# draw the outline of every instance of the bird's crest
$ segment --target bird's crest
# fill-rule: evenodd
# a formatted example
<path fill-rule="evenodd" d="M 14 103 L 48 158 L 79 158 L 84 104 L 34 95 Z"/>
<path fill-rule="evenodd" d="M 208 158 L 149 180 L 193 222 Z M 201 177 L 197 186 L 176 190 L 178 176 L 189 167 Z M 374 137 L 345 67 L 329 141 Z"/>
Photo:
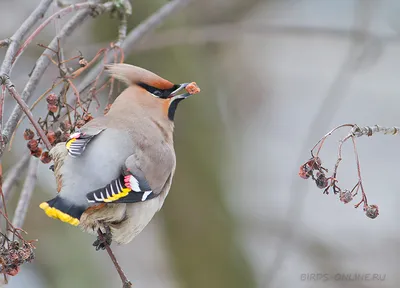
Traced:
<path fill-rule="evenodd" d="M 117 63 L 113 64 L 105 65 L 105 68 L 111 76 L 123 82 L 129 86 L 132 85 L 145 85 L 153 87 L 159 89 L 170 89 L 174 87 L 173 83 L 159 76 L 158 75 L 143 68 L 124 63 Z"/>

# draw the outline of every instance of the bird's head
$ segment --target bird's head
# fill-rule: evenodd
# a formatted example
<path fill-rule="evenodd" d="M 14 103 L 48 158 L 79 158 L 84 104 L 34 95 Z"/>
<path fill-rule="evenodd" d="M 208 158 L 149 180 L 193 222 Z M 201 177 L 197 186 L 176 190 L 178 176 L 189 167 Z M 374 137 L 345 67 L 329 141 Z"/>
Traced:
<path fill-rule="evenodd" d="M 163 111 L 167 116 L 169 120 L 173 121 L 176 109 L 179 103 L 183 100 L 191 96 L 200 92 L 200 89 L 195 82 L 178 84 L 175 84 L 161 77 L 154 73 L 142 68 L 136 66 L 120 63 L 122 64 L 114 64 L 106 66 L 106 68 L 112 76 L 124 82 L 129 86 L 136 85 L 140 87 L 153 97 L 159 99 L 163 108 Z"/>

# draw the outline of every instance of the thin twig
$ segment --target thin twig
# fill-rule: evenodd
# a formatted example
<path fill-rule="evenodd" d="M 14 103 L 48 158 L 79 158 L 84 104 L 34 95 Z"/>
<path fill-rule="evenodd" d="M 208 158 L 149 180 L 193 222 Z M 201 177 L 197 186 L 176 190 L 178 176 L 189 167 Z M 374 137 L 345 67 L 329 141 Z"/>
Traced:
<path fill-rule="evenodd" d="M 97 4 L 93 2 L 83 2 L 85 3 L 80 3 L 71 5 L 58 11 L 50 16 L 31 34 L 22 45 L 17 52 L 14 58 L 13 63 L 14 65 L 18 59 L 22 54 L 26 48 L 32 41 L 52 20 L 61 18 L 62 17 L 74 11 L 77 11 L 83 9 L 87 9 L 92 10 L 96 8 L 102 8 L 107 7 L 112 5 L 112 3 L 98 4 Z"/>
<path fill-rule="evenodd" d="M 22 227 L 25 220 L 26 215 L 32 194 L 34 190 L 37 178 L 37 170 L 39 161 L 37 158 L 31 157 L 26 178 L 24 184 L 15 212 L 12 222 L 14 227 Z"/>
<path fill-rule="evenodd" d="M 367 29 L 370 18 L 366 16 L 370 7 L 364 7 L 365 1 L 359 0 L 355 3 L 355 21 L 354 25 L 356 29 L 361 29 L 357 26 L 360 26 L 364 33 L 351 35 L 351 44 L 344 60 L 325 98 L 322 102 L 313 120 L 309 123 L 313 123 L 308 130 L 305 140 L 315 138 L 315 135 L 322 134 L 321 130 L 325 128 L 333 118 L 336 112 L 342 103 L 345 97 L 355 69 L 358 63 L 358 57 L 360 53 L 359 48 L 364 46 L 369 35 L 365 33 Z M 299 192 L 299 179 L 296 179 L 291 182 L 289 189 L 292 193 L 285 217 L 292 220 L 290 227 L 285 227 L 276 248 L 277 252 L 273 260 L 269 270 L 265 275 L 262 287 L 269 287 L 274 286 L 274 282 L 278 276 L 285 259 L 289 250 L 289 245 L 293 242 L 293 238 L 299 216 L 303 211 L 306 191 Z M 302 147 L 306 150 L 308 145 L 306 142 Z"/>
<path fill-rule="evenodd" d="M 36 88 L 42 76 L 50 63 L 50 61 L 45 55 L 48 51 L 44 51 L 40 58 L 38 59 L 30 77 L 21 95 L 23 101 L 27 102 Z M 53 39 L 49 45 L 49 48 L 54 50 L 57 49 L 57 45 L 59 40 L 61 41 L 70 35 L 78 26 L 82 24 L 87 17 L 92 13 L 91 9 L 87 9 L 79 12 L 67 22 L 58 35 Z M 4 137 L 5 144 L 7 144 L 9 138 L 14 131 L 19 120 L 23 114 L 21 110 L 17 105 L 12 112 L 4 128 L 2 133 Z M 5 150 L 1 148 L 0 153 L 0 159 L 4 151 Z"/>
<path fill-rule="evenodd" d="M 0 102 L 0 150 L 4 150 L 5 146 L 5 142 L 3 138 L 3 136 L 1 132 L 3 129 L 3 116 L 5 97 L 6 92 L 6 88 L 3 86 L 1 87 Z"/>
<path fill-rule="evenodd" d="M 128 34 L 124 42 L 122 43 L 121 48 L 125 54 L 129 54 L 133 49 L 136 43 L 140 41 L 145 35 L 148 35 L 152 32 L 158 27 L 173 13 L 175 13 L 193 0 L 173 0 L 163 6 L 156 12 L 140 24 Z M 81 92 L 88 88 L 92 83 L 93 81 L 101 71 L 103 67 L 103 63 L 99 63 L 94 67 L 93 67 L 84 79 L 83 79 L 78 87 L 78 91 Z M 113 60 L 113 56 L 111 52 L 107 56 L 105 64 L 109 63 Z M 99 85 L 103 85 L 102 81 Z"/>
<path fill-rule="evenodd" d="M 126 14 L 122 14 L 121 16 L 118 33 L 118 41 L 115 45 L 120 47 L 124 41 L 126 37 L 127 31 L 127 16 Z"/>
<path fill-rule="evenodd" d="M 358 181 L 358 185 L 360 188 L 362 195 L 362 199 L 359 203 L 355 205 L 355 208 L 358 208 L 361 203 L 364 203 L 364 211 L 367 209 L 368 205 L 367 197 L 365 192 L 364 189 L 362 181 L 360 163 L 358 153 L 356 146 L 356 142 L 355 137 L 351 137 L 351 139 L 353 143 L 354 152 L 356 161 L 357 169 Z"/>
<path fill-rule="evenodd" d="M 353 130 L 352 128 L 351 134 L 355 136 L 356 137 L 367 136 L 371 136 L 374 134 L 378 133 L 382 133 L 385 135 L 400 135 L 400 127 L 392 126 L 394 127 L 386 127 L 377 125 L 371 126 L 360 127 L 356 125 L 353 125 Z"/>
<path fill-rule="evenodd" d="M 106 251 L 107 251 L 119 275 L 124 286 L 122 287 L 125 288 L 132 287 L 132 285 L 130 281 L 127 278 L 124 272 L 120 266 L 114 254 L 109 245 L 105 244 Z M 98 231 L 98 235 L 100 239 L 101 240 L 105 243 L 103 234 L 99 228 Z"/>
<path fill-rule="evenodd" d="M 42 0 L 37 7 L 18 29 L 10 39 L 10 44 L 8 48 L 1 67 L 0 72 L 0 76 L 6 75 L 10 76 L 11 71 L 12 67 L 12 62 L 16 54 L 21 41 L 28 32 L 35 24 L 35 23 L 41 19 L 50 6 L 53 0 Z"/>
<path fill-rule="evenodd" d="M 32 112 L 33 110 L 43 98 L 60 84 L 64 81 L 63 80 L 59 80 L 59 81 L 55 83 L 47 90 L 41 95 L 38 98 L 31 106 L 30 109 Z M 26 118 L 25 113 L 18 122 L 14 131 L 10 138 L 9 142 L 9 146 L 8 151 L 11 151 L 16 133 L 17 130 L 25 118 L 25 116 Z"/>
<path fill-rule="evenodd" d="M 45 133 L 38 123 L 35 120 L 28 106 L 27 105 L 16 90 L 10 79 L 6 78 L 7 79 L 2 79 L 3 83 L 2 84 L 6 86 L 6 87 L 9 92 L 17 102 L 18 104 L 26 115 L 42 140 L 48 150 L 50 150 L 52 147 L 48 139 L 47 138 Z"/>

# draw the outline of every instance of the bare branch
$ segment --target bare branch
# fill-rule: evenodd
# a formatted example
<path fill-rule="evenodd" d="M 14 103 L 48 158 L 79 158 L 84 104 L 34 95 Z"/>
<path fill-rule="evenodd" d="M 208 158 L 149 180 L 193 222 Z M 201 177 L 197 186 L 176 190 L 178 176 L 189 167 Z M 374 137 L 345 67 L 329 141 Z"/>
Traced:
<path fill-rule="evenodd" d="M 0 70 L 0 76 L 7 75 L 11 73 L 12 66 L 12 62 L 16 54 L 21 41 L 26 34 L 34 25 L 38 20 L 42 18 L 44 14 L 50 6 L 53 1 L 51 0 L 42 0 L 37 7 L 32 13 L 25 21 L 10 39 L 10 43 Z"/>
<path fill-rule="evenodd" d="M 130 281 L 127 278 L 125 274 L 119 264 L 114 254 L 109 245 L 106 244 L 105 247 L 119 275 L 123 284 L 123 288 L 127 288 L 132 287 L 132 285 Z M 98 232 L 99 238 L 105 243 L 103 234 L 99 228 Z"/>
<path fill-rule="evenodd" d="M 43 142 L 49 151 L 52 147 L 48 139 L 47 138 L 45 133 L 38 123 L 35 120 L 32 114 L 32 113 L 27 105 L 21 97 L 10 80 L 9 78 L 3 79 L 5 78 L 0 78 L 1 81 L 3 86 L 4 84 L 9 92 L 17 102 L 20 107 L 22 110 L 26 115 L 37 132 Z"/>
<path fill-rule="evenodd" d="M 152 31 L 157 27 L 171 14 L 190 2 L 192 0 L 172 0 L 161 8 L 127 35 L 127 15 L 131 14 L 131 6 L 129 0 L 111 1 L 104 4 L 99 4 L 99 0 L 69 6 L 55 13 L 48 18 L 28 37 L 19 49 L 20 42 L 24 37 L 28 30 L 39 18 L 29 17 L 30 21 L 26 21 L 13 37 L 6 55 L 7 56 L 0 71 L 0 84 L 5 87 L 18 104 L 14 109 L 4 128 L 0 127 L 0 134 L 3 138 L 3 145 L 6 145 L 16 128 L 18 122 L 24 113 L 32 124 L 48 150 L 52 148 L 51 144 L 43 129 L 47 129 L 47 124 L 42 128 L 34 118 L 29 108 L 26 104 L 30 99 L 45 71 L 51 62 L 56 63 L 53 59 L 54 55 L 59 53 L 60 43 L 68 36 L 90 15 L 94 12 L 92 8 L 101 8 L 96 12 L 102 13 L 116 7 L 120 15 L 120 24 L 117 44 L 110 49 L 104 49 L 96 58 L 108 51 L 104 61 L 93 68 L 82 82 L 81 89 L 77 89 L 72 82 L 73 78 L 89 67 L 89 63 L 84 64 L 80 63 L 83 68 L 70 75 L 70 78 L 64 80 L 75 94 L 79 103 L 79 93 L 94 80 L 96 86 L 103 70 L 103 64 L 113 61 L 123 61 L 124 50 L 128 52 L 132 51 L 132 46 L 140 40 L 146 34 Z M 21 94 L 17 92 L 9 76 L 13 64 L 32 41 L 52 20 L 71 12 L 77 9 L 84 9 L 72 17 L 46 48 L 37 61 L 28 81 Z M 22 226 L 30 199 L 35 185 L 38 160 L 31 157 L 28 173 L 15 215 L 13 225 L 4 214 L 0 211 L 15 235 L 19 235 L 17 226 Z M 108 253 L 118 272 L 125 288 L 132 286 L 119 265 L 109 245 L 105 245 Z M 10 191 L 12 186 L 20 171 L 12 169 L 7 190 Z M 39 15 L 43 15 L 52 2 L 51 0 L 43 0 L 40 5 L 46 4 L 46 9 Z M 28 160 L 29 156 L 23 159 L 16 168 L 22 168 Z M 59 68 L 65 63 L 61 56 L 57 55 Z M 77 107 L 71 106 L 75 113 L 75 120 L 82 116 L 77 114 Z M 0 96 L 0 108 L 4 97 L 4 92 Z M 0 159 L 4 151 L 4 147 L 0 146 Z M 83 115 L 83 118 L 89 120 L 91 115 Z M 98 231 L 100 239 L 102 239 L 102 232 Z M 37 8 L 32 15 L 36 16 Z M 29 140 L 34 142 L 38 143 L 36 139 Z M 60 117 L 60 113 L 53 118 Z M 92 99 L 87 102 L 89 106 Z M 49 109 L 53 114 L 55 111 Z M 19 42 L 14 42 L 15 38 Z M 119 60 L 118 55 L 122 55 Z M 66 95 L 66 88 L 64 98 Z"/>
<path fill-rule="evenodd" d="M 126 14 L 122 14 L 121 16 L 119 28 L 118 33 L 118 41 L 115 45 L 120 47 L 122 43 L 123 43 L 126 38 L 127 30 L 127 16 Z"/>
<path fill-rule="evenodd" d="M 304 179 L 308 179 L 311 177 L 316 183 L 318 188 L 324 189 L 324 194 L 329 194 L 329 190 L 332 190 L 334 194 L 339 194 L 340 201 L 346 204 L 350 202 L 358 195 L 358 191 L 361 190 L 361 200 L 353 206 L 357 208 L 362 204 L 367 217 L 374 219 L 379 215 L 379 207 L 376 205 L 368 205 L 368 201 L 363 184 L 361 173 L 361 167 L 355 139 L 359 137 L 366 136 L 370 137 L 378 133 L 382 133 L 385 135 L 398 135 L 400 131 L 400 127 L 385 127 L 377 125 L 372 126 L 360 127 L 354 124 L 344 124 L 333 129 L 322 137 L 312 149 L 311 154 L 312 158 L 300 166 L 299 176 Z M 352 140 L 357 169 L 358 180 L 352 189 L 342 189 L 337 185 L 338 181 L 337 173 L 339 165 L 342 160 L 342 148 L 344 143 L 350 139 Z M 333 132 L 346 127 L 351 127 L 350 132 L 343 138 L 339 142 L 337 161 L 334 167 L 332 175 L 327 178 L 324 173 L 329 171 L 322 166 L 322 162 L 318 155 L 327 139 Z M 316 148 L 317 150 L 316 154 L 313 153 Z"/>
<path fill-rule="evenodd" d="M 374 134 L 378 133 L 382 133 L 385 135 L 398 135 L 400 131 L 400 127 L 392 126 L 394 127 L 385 127 L 377 125 L 372 126 L 360 127 L 356 126 L 358 125 L 354 125 L 354 126 L 350 133 L 354 136 L 356 137 L 367 136 L 371 136 Z"/>
<path fill-rule="evenodd" d="M 360 53 L 359 48 L 364 47 L 366 42 L 369 37 L 368 30 L 368 25 L 370 21 L 370 17 L 365 17 L 372 10 L 371 5 L 366 5 L 373 2 L 359 0 L 355 2 L 355 18 L 354 29 L 363 29 L 363 33 L 359 35 L 352 35 L 351 42 L 347 55 L 338 71 L 332 84 L 318 111 L 310 123 L 314 123 L 309 127 L 305 140 L 318 137 L 317 135 L 326 127 L 333 118 L 336 112 L 342 103 L 352 79 L 353 73 L 357 67 Z M 295 233 L 296 221 L 302 213 L 304 207 L 305 191 L 299 192 L 299 180 L 297 178 L 291 182 L 289 189 L 292 193 L 290 198 L 290 202 L 285 217 L 293 220 L 291 227 L 285 227 L 280 238 L 281 239 L 276 248 L 277 252 L 273 260 L 269 270 L 265 275 L 262 287 L 269 287 L 273 286 L 286 257 L 289 245 L 293 242 L 293 237 Z M 303 148 L 307 150 L 307 140 Z M 299 162 L 303 161 L 299 159 Z"/>
<path fill-rule="evenodd" d="M 54 19 L 58 19 L 74 11 L 77 11 L 83 9 L 89 9 L 94 10 L 92 9 L 98 8 L 111 7 L 112 3 L 111 2 L 104 5 L 100 5 L 93 2 L 84 2 L 86 3 L 82 3 L 74 4 L 60 10 L 53 14 L 44 21 L 27 39 L 22 45 L 17 52 L 13 61 L 14 64 L 22 54 L 26 48 L 37 35 Z"/>
<path fill-rule="evenodd" d="M 6 145 L 1 132 L 3 128 L 3 116 L 5 97 L 6 89 L 3 85 L 1 88 L 0 95 L 0 151 L 4 150 Z"/>
<path fill-rule="evenodd" d="M 8 199 L 11 192 L 12 188 L 16 182 L 20 177 L 26 167 L 26 165 L 31 157 L 31 155 L 27 153 L 15 164 L 7 174 L 7 176 L 4 181 L 3 184 L 3 192 L 5 200 L 6 203 Z M 2 204 L 0 202 L 0 209 L 2 208 Z"/>
<path fill-rule="evenodd" d="M 22 227 L 25 220 L 26 215 L 32 194 L 34 190 L 37 178 L 37 172 L 39 160 L 31 156 L 30 161 L 28 168 L 28 172 L 24 184 L 23 189 L 22 189 L 15 213 L 12 222 L 14 227 Z"/>
<path fill-rule="evenodd" d="M 131 2 L 130 4 L 129 0 L 123 0 L 123 7 L 121 7 L 120 15 L 120 21 L 118 33 L 118 40 L 116 44 L 115 45 L 119 47 L 121 46 L 124 41 L 126 37 L 127 31 L 127 19 L 128 15 L 131 15 L 132 11 Z"/>
<path fill-rule="evenodd" d="M 21 95 L 21 99 L 26 102 L 28 102 L 32 94 L 36 88 L 43 74 L 47 68 L 50 63 L 50 59 L 46 56 L 51 50 L 50 49 L 56 50 L 57 48 L 58 42 L 63 40 L 70 35 L 78 26 L 82 24 L 87 17 L 91 14 L 92 10 L 91 9 L 87 9 L 77 13 L 73 18 L 69 20 L 61 30 L 59 34 L 53 39 L 49 45 L 49 49 L 45 50 L 36 63 L 29 80 L 26 85 Z M 21 109 L 17 105 L 12 112 L 2 132 L 4 140 L 4 144 L 8 143 L 10 137 L 14 131 L 19 120 L 23 114 Z M 0 158 L 2 155 L 5 149 L 0 149 Z M 104 6 L 111 10 L 112 6 Z"/>
<path fill-rule="evenodd" d="M 166 4 L 144 21 L 140 24 L 128 34 L 125 40 L 122 44 L 121 47 L 125 54 L 127 54 L 131 52 L 136 44 L 146 35 L 150 34 L 153 31 L 165 21 L 172 13 L 176 12 L 181 9 L 193 0 L 173 0 Z M 94 80 L 101 71 L 104 63 L 110 63 L 114 58 L 113 53 L 108 53 L 107 57 L 105 62 L 99 63 L 94 67 L 90 71 L 87 76 L 83 79 L 78 87 L 78 91 L 81 92 L 89 87 Z M 99 83 L 100 87 L 103 82 Z"/>

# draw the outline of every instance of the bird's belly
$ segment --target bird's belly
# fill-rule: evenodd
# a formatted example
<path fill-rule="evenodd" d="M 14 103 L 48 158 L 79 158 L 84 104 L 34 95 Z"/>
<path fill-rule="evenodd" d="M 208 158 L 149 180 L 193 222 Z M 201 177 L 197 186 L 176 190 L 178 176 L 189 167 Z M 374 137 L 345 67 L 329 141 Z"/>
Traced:
<path fill-rule="evenodd" d="M 159 196 L 150 200 L 144 202 L 127 204 L 107 204 L 99 209 L 86 212 L 83 214 L 80 220 L 80 226 L 84 231 L 92 234 L 96 234 L 99 228 L 103 231 L 105 231 L 105 225 L 111 228 L 113 242 L 114 241 L 119 244 L 124 244 L 128 243 L 144 229 L 151 220 L 155 214 L 161 207 L 165 198 L 164 194 Z"/>

